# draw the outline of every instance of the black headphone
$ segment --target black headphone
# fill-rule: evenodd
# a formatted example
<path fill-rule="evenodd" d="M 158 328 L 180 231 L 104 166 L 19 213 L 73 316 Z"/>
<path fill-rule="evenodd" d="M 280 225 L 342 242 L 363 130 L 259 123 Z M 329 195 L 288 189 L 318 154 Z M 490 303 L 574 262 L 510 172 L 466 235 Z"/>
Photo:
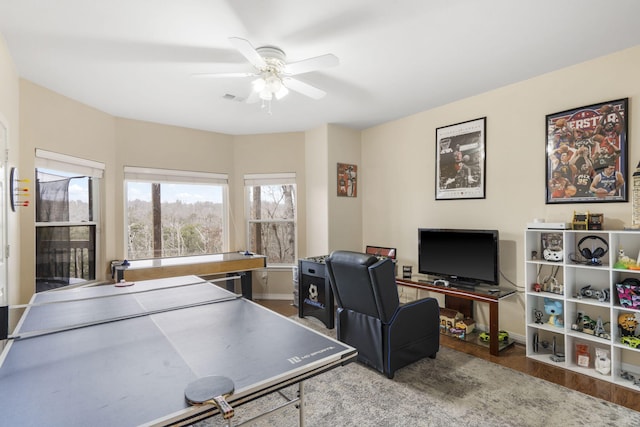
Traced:
<path fill-rule="evenodd" d="M 590 235 L 584 237 L 579 241 L 578 245 L 578 249 L 582 256 L 588 260 L 586 264 L 593 265 L 599 265 L 602 263 L 598 260 L 601 258 L 608 252 L 609 247 L 607 241 L 601 237 L 596 235 Z M 593 252 L 588 248 L 582 248 L 581 246 L 585 240 L 595 239 L 600 240 L 606 247 L 597 247 Z"/>

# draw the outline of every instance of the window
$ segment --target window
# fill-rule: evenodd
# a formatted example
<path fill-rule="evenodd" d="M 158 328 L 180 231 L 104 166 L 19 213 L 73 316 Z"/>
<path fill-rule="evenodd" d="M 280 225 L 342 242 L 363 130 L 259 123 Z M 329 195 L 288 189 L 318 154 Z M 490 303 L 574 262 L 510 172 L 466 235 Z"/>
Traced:
<path fill-rule="evenodd" d="M 246 175 L 245 180 L 247 231 L 247 246 L 251 252 L 266 255 L 268 264 L 275 265 L 294 265 L 297 254 L 297 202 L 296 195 L 295 174 L 291 173 L 282 174 L 262 174 Z"/>
<path fill-rule="evenodd" d="M 104 165 L 100 163 L 36 149 L 36 172 L 35 199 L 36 221 L 36 293 L 69 285 L 81 284 L 96 280 L 96 264 L 99 235 L 99 191 Z"/>
<path fill-rule="evenodd" d="M 228 177 L 224 174 L 125 167 L 127 238 L 127 258 L 131 260 L 221 253 L 228 250 L 227 212 Z"/>

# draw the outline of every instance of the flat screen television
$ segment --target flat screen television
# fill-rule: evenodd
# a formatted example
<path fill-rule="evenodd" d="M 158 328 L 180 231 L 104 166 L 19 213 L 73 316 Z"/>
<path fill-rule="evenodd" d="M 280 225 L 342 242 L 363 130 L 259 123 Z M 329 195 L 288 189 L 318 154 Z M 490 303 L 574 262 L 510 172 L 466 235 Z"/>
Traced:
<path fill-rule="evenodd" d="M 497 230 L 443 229 L 421 228 L 417 231 L 419 235 L 419 273 L 433 276 L 450 281 L 452 285 L 467 286 L 473 286 L 481 284 L 499 285 L 499 234 Z"/>

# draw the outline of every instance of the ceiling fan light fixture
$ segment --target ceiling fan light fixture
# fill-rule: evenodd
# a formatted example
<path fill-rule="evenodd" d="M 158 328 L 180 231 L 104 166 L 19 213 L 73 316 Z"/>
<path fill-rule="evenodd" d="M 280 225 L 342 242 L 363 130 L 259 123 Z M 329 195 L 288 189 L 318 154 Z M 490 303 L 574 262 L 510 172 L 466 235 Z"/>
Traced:
<path fill-rule="evenodd" d="M 266 85 L 269 91 L 273 93 L 277 92 L 281 89 L 282 85 L 282 81 L 280 79 L 277 75 L 271 74 L 273 75 L 269 75 L 266 79 Z"/>
<path fill-rule="evenodd" d="M 267 84 L 264 78 L 260 77 L 252 82 L 253 89 L 257 92 L 259 93 L 265 90 Z"/>
<path fill-rule="evenodd" d="M 229 40 L 239 52 L 254 67 L 254 72 L 200 74 L 201 76 L 216 77 L 254 77 L 251 86 L 252 91 L 247 99 L 247 103 L 254 103 L 259 99 L 263 100 L 263 105 L 269 105 L 273 99 L 280 100 L 289 94 L 290 90 L 314 99 L 320 99 L 325 96 L 326 92 L 304 82 L 291 78 L 292 75 L 304 74 L 321 69 L 339 65 L 339 59 L 334 54 L 327 54 L 289 63 L 283 50 L 275 46 L 268 45 L 254 48 L 249 41 L 238 37 L 230 37 Z"/>
<path fill-rule="evenodd" d="M 252 82 L 253 89 L 263 101 L 270 101 L 274 98 L 279 100 L 286 96 L 289 91 L 285 86 L 280 76 L 276 74 L 267 72 L 257 79 Z"/>
<path fill-rule="evenodd" d="M 273 96 L 273 93 L 267 89 L 266 88 L 260 92 L 259 95 L 260 99 L 267 101 L 268 101 L 272 100 Z"/>

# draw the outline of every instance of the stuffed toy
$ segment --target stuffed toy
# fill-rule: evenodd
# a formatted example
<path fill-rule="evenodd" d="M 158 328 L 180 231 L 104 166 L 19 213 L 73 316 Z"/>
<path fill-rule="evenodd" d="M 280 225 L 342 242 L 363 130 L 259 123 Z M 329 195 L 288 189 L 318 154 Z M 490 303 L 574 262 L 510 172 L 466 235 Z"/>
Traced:
<path fill-rule="evenodd" d="M 548 298 L 544 298 L 544 305 L 545 311 L 549 316 L 547 323 L 552 326 L 563 327 L 563 322 L 561 316 L 563 312 L 563 307 L 561 302 L 553 299 Z"/>

